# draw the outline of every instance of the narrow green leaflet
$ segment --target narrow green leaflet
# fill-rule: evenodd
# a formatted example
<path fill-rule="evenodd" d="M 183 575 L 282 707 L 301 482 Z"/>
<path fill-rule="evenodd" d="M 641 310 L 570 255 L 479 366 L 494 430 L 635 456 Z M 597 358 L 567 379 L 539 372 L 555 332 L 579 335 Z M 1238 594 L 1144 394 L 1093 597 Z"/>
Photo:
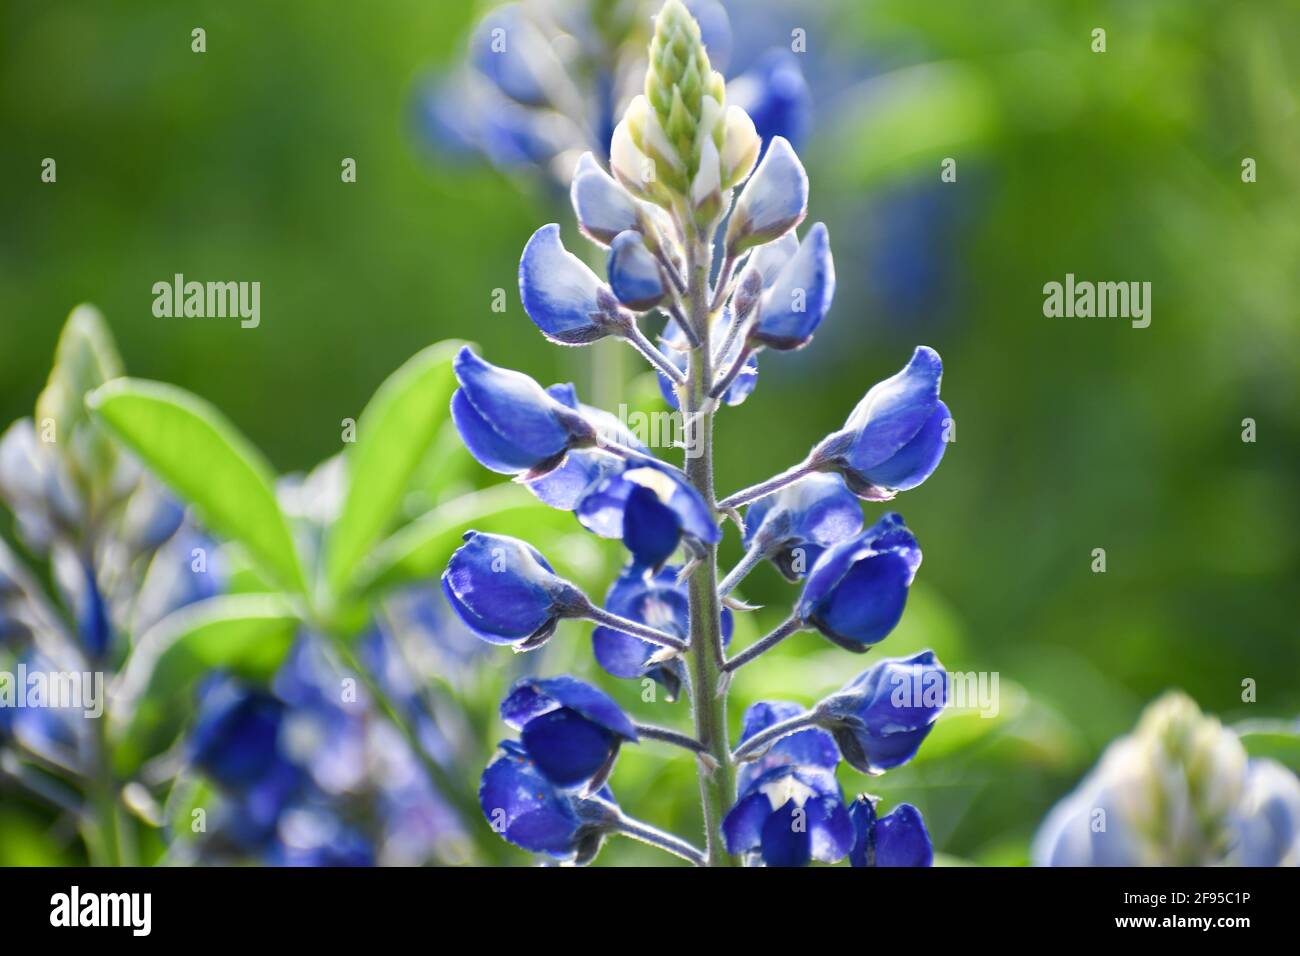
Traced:
<path fill-rule="evenodd" d="M 241 543 L 272 580 L 288 590 L 306 592 L 305 578 L 287 522 L 275 499 L 272 470 L 258 450 L 211 404 L 175 386 L 125 377 L 106 384 L 89 395 L 86 402 L 107 427 L 181 497 L 194 505 L 203 523 L 215 533 Z"/>
<path fill-rule="evenodd" d="M 387 531 L 415 472 L 448 415 L 449 400 L 456 384 L 451 361 L 463 343 L 448 341 L 426 348 L 394 372 L 378 389 L 358 420 L 356 443 L 346 452 L 347 491 L 339 518 L 330 531 L 325 561 L 326 582 L 333 594 L 344 592 L 366 551 Z"/>
<path fill-rule="evenodd" d="M 482 531 L 515 533 L 547 527 L 557 530 L 571 529 L 574 525 L 573 516 L 541 504 L 519 485 L 509 484 L 496 486 L 451 500 L 395 533 L 376 547 L 359 571 L 359 587 L 368 591 L 382 589 L 413 581 L 440 577 L 451 555 L 462 542 L 465 531 L 470 528 Z"/>
<path fill-rule="evenodd" d="M 160 732 L 177 730 L 171 719 L 187 709 L 200 676 L 216 668 L 255 682 L 266 682 L 286 657 L 301 622 L 296 604 L 288 596 L 275 594 L 246 594 L 211 598 L 185 607 L 163 619 L 140 638 L 114 688 L 113 730 L 118 743 L 118 765 L 130 767 L 167 742 L 156 739 Z"/>

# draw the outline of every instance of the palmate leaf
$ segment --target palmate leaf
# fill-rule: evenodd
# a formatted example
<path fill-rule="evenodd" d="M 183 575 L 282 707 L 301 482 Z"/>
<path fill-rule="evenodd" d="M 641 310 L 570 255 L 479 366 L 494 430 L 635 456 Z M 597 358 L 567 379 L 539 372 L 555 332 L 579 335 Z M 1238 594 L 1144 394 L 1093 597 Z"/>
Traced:
<path fill-rule="evenodd" d="M 425 348 L 393 373 L 378 389 L 357 422 L 357 441 L 346 453 L 347 488 L 340 516 L 329 532 L 325 558 L 325 581 L 333 594 L 345 592 L 366 552 L 389 528 L 416 471 L 449 414 L 449 401 L 456 384 L 451 362 L 463 343 L 451 341 Z"/>
<path fill-rule="evenodd" d="M 258 450 L 211 404 L 173 385 L 122 377 L 99 388 L 87 396 L 87 404 L 105 426 L 182 498 L 192 504 L 207 529 L 243 545 L 269 578 L 287 590 L 302 593 L 307 589 L 304 574 L 287 522 L 275 499 L 273 471 Z"/>
<path fill-rule="evenodd" d="M 175 733 L 174 719 L 184 712 L 192 700 L 199 678 L 216 668 L 256 683 L 267 683 L 287 655 L 300 623 L 300 605 L 287 595 L 273 594 L 220 595 L 185 607 L 164 618 L 139 639 L 114 689 L 114 709 L 112 715 L 118 768 L 125 772 L 167 742 L 158 736 L 169 728 Z"/>

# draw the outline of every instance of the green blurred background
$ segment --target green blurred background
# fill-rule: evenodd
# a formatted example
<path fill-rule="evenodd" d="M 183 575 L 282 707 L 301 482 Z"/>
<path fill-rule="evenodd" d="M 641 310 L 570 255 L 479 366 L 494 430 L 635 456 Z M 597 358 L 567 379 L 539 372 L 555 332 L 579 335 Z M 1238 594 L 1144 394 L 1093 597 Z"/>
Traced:
<path fill-rule="evenodd" d="M 919 342 L 945 357 L 944 396 L 958 420 L 957 440 L 934 478 L 896 502 L 926 551 L 904 622 L 880 649 L 893 656 L 932 646 L 950 670 L 998 672 L 1002 706 L 996 720 L 948 713 L 912 765 L 873 782 L 846 771 L 844 786 L 917 803 L 945 855 L 982 863 L 1022 863 L 1038 820 L 1159 691 L 1180 686 L 1223 719 L 1295 718 L 1300 708 L 1300 649 L 1295 621 L 1300 532 L 1300 6 L 1275 2 L 871 2 L 765 4 L 744 27 L 762 45 L 788 44 L 791 28 L 806 28 L 816 120 L 804 153 L 812 182 L 810 219 L 829 223 L 841 284 L 832 315 L 807 351 L 764 357 L 758 391 L 718 422 L 718 489 L 725 494 L 792 463 L 841 420 L 869 385 L 898 369 Z M 94 301 L 110 320 L 131 374 L 176 382 L 218 403 L 283 472 L 304 469 L 339 449 L 339 420 L 356 416 L 379 380 L 421 346 L 446 336 L 476 340 L 489 358 L 549 381 L 590 379 L 589 352 L 548 347 L 519 308 L 514 273 L 523 242 L 541 222 L 572 220 L 554 187 L 437 157 L 412 128 L 412 98 L 425 71 L 458 57 L 479 7 L 435 2 L 116 4 L 7 0 L 0 16 L 0 425 L 31 411 L 64 317 L 78 301 Z M 805 634 L 736 679 L 732 720 L 758 696 L 814 701 L 865 664 Z M 613 782 L 624 807 L 652 822 L 691 834 L 699 821 L 692 763 L 644 747 L 624 757 Z M 197 280 L 261 281 L 262 327 L 243 331 L 235 320 L 153 318 L 151 285 L 178 272 Z M 1152 325 L 1141 330 L 1120 319 L 1044 318 L 1042 286 L 1070 272 L 1080 279 L 1152 282 Z M 795 592 L 764 568 L 747 582 L 745 597 L 768 607 L 744 617 L 742 642 L 778 622 Z M 593 675 L 585 629 L 569 624 L 543 666 Z M 683 725 L 685 704 L 640 703 L 636 687 L 599 677 L 646 721 Z M 660 862 L 653 852 L 620 842 L 599 863 Z M 658 409 L 648 376 L 628 385 L 634 407 Z M 207 53 L 190 52 L 190 30 L 207 29 Z M 358 182 L 340 182 L 342 158 L 356 158 Z M 943 158 L 957 159 L 957 182 L 939 183 Z M 57 160 L 57 184 L 39 181 L 44 157 Z M 602 589 L 616 571 L 609 560 L 588 579 Z M 1091 52 L 1092 28 L 1107 29 L 1107 53 Z M 1258 703 L 1242 704 L 1243 679 L 1258 681 Z M 1257 161 L 1258 182 L 1241 182 L 1244 157 Z M 505 315 L 490 309 L 495 288 L 511 297 Z M 1092 573 L 1093 548 L 1105 548 L 1107 572 Z M 1257 442 L 1242 442 L 1244 418 L 1256 421 Z M 21 840 L 12 819 L 4 843 Z"/>

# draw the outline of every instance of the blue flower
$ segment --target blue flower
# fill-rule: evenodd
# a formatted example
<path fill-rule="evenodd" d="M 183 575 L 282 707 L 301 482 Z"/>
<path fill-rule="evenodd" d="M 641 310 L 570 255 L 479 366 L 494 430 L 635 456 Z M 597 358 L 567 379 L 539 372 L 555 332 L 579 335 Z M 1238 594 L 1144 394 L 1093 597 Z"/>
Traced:
<path fill-rule="evenodd" d="M 765 291 L 755 326 L 749 332 L 750 340 L 777 350 L 798 349 L 807 344 L 830 308 L 835 290 L 835 274 L 827 229 L 822 223 L 816 223 L 770 282 L 764 274 Z"/>
<path fill-rule="evenodd" d="M 564 345 L 587 344 L 610 334 L 617 318 L 617 305 L 609 291 L 590 268 L 563 247 L 558 224 L 549 224 L 537 230 L 526 245 L 520 260 L 518 279 L 520 292 L 525 311 L 547 338 Z"/>
<path fill-rule="evenodd" d="M 659 264 L 646 246 L 639 232 L 632 230 L 626 230 L 615 237 L 611 244 L 607 264 L 607 272 L 613 293 L 622 304 L 638 312 L 645 311 L 658 305 L 665 295 L 665 288 Z"/>
<path fill-rule="evenodd" d="M 853 492 L 869 500 L 889 500 L 898 492 L 919 486 L 937 467 L 945 451 L 952 420 L 947 406 L 939 399 L 942 362 L 935 350 L 922 346 L 917 348 L 907 366 L 895 375 L 873 386 L 848 418 L 843 429 L 824 440 L 812 454 L 822 467 L 841 471 Z"/>
<path fill-rule="evenodd" d="M 835 746 L 827 732 L 813 728 L 782 737 L 760 759 L 741 765 L 738 775 L 738 799 L 723 821 L 723 835 L 728 851 L 734 854 L 758 853 L 768 866 L 802 866 L 814 859 L 831 864 L 843 858 L 853 846 L 853 828 L 833 771 L 839 761 Z M 741 742 L 785 719 L 803 712 L 797 703 L 779 702 L 758 702 L 746 710 Z"/>
<path fill-rule="evenodd" d="M 708 507 L 698 492 L 681 473 L 662 463 L 641 459 L 624 463 L 620 469 L 598 480 L 579 502 L 575 512 L 585 527 L 603 536 L 622 538 L 637 564 L 643 567 L 656 568 L 670 557 L 684 536 L 705 543 L 717 543 L 721 533 Z"/>
<path fill-rule="evenodd" d="M 740 793 L 750 790 L 756 781 L 778 767 L 798 767 L 834 771 L 840 760 L 840 755 L 831 735 L 824 730 L 813 727 L 780 738 L 763 752 L 759 758 L 740 763 L 737 773 L 737 786 Z M 758 701 L 748 707 L 743 717 L 741 743 L 776 724 L 805 713 L 804 707 L 790 701 Z"/>
<path fill-rule="evenodd" d="M 471 531 L 464 534 L 465 543 L 453 554 L 441 579 L 444 592 L 450 604 L 467 626 L 489 643 L 514 645 L 521 650 L 536 648 L 551 636 L 559 619 L 586 601 L 576 587 L 556 575 L 543 556 L 530 545 L 515 538 Z"/>
<path fill-rule="evenodd" d="M 787 140 L 779 136 L 771 141 L 762 160 L 742 190 L 732 212 L 726 235 L 726 253 L 734 257 L 747 249 L 772 241 L 799 224 L 806 213 L 808 194 L 808 179 L 802 164 Z"/>
<path fill-rule="evenodd" d="M 882 817 L 877 817 L 876 809 L 877 799 L 861 794 L 850 806 L 849 813 L 853 821 L 855 836 L 854 846 L 849 855 L 851 865 L 855 867 L 930 867 L 933 860 L 933 848 L 921 814 L 915 807 L 906 803 L 899 804 L 892 812 Z"/>
<path fill-rule="evenodd" d="M 927 650 L 908 658 L 883 659 L 819 704 L 816 713 L 819 725 L 830 730 L 845 761 L 863 773 L 876 774 L 901 765 L 912 759 L 946 704 L 948 695 L 948 675 L 933 653 Z"/>
<path fill-rule="evenodd" d="M 520 732 L 522 746 L 543 775 L 556 787 L 571 788 L 583 785 L 584 793 L 596 792 L 603 786 L 613 768 L 620 747 L 625 741 L 638 742 L 637 729 L 613 699 L 600 690 L 570 676 L 564 675 L 552 678 L 524 678 L 516 682 L 501 706 L 501 719 Z"/>
<path fill-rule="evenodd" d="M 749 70 L 729 82 L 727 88 L 727 101 L 742 108 L 752 120 L 757 132 L 765 144 L 777 136 L 783 137 L 797 149 L 805 138 L 811 119 L 811 95 L 797 57 L 785 47 L 775 47 L 763 53 Z"/>
<path fill-rule="evenodd" d="M 564 69 L 547 38 L 517 4 L 507 4 L 490 11 L 478 25 L 469 44 L 474 66 L 507 97 L 525 106 L 536 107 L 551 105 L 549 90 L 555 89 L 556 80 L 563 76 Z"/>
<path fill-rule="evenodd" d="M 188 744 L 191 761 L 221 785 L 232 790 L 247 789 L 275 774 L 284 762 L 279 738 L 286 711 L 284 703 L 271 695 L 247 689 L 231 678 L 219 675 L 210 679 L 201 687 L 198 713 Z"/>
<path fill-rule="evenodd" d="M 461 386 L 452 396 L 451 412 L 458 431 L 471 453 L 485 467 L 503 474 L 544 474 L 561 462 L 569 448 L 593 444 L 596 439 L 594 429 L 580 414 L 554 398 L 529 377 L 518 372 L 494 367 L 465 347 L 454 359 L 454 369 Z"/>
<path fill-rule="evenodd" d="M 649 208 L 633 197 L 610 175 L 598 163 L 591 152 L 587 152 L 579 159 L 570 187 L 570 198 L 580 230 L 596 244 L 608 246 L 621 232 L 644 229 L 642 216 L 653 214 Z"/>
<path fill-rule="evenodd" d="M 606 610 L 618 615 L 653 627 L 684 640 L 689 639 L 689 605 L 686 585 L 677 581 L 679 567 L 664 567 L 657 575 L 647 576 L 635 565 L 623 572 L 611 586 L 604 603 Z M 663 663 L 649 665 L 650 658 L 661 649 L 642 638 L 602 625 L 593 629 L 592 638 L 594 655 L 602 668 L 615 677 L 630 679 L 649 677 L 665 687 L 668 701 L 676 700 L 685 676 L 685 666 L 680 656 Z M 720 615 L 724 647 L 729 643 L 734 629 L 733 615 L 724 607 Z"/>
<path fill-rule="evenodd" d="M 920 547 L 898 514 L 888 513 L 859 535 L 841 541 L 825 550 L 809 572 L 797 608 L 799 617 L 836 644 L 854 652 L 862 652 L 888 635 L 901 618 L 910 586 L 921 561 Z"/>
<path fill-rule="evenodd" d="M 479 804 L 490 825 L 507 841 L 523 849 L 581 863 L 589 862 L 598 852 L 612 815 L 618 812 L 613 795 L 606 787 L 595 799 L 582 799 L 555 789 L 520 744 L 514 741 L 503 741 L 494 759 L 483 773 L 479 790 Z"/>
<path fill-rule="evenodd" d="M 863 525 L 862 510 L 857 498 L 846 489 L 841 477 L 831 474 L 812 474 L 751 505 L 746 514 L 746 527 L 743 542 L 746 550 L 754 550 L 771 560 L 789 581 L 799 580 L 813 567 L 826 548 L 859 534 Z"/>

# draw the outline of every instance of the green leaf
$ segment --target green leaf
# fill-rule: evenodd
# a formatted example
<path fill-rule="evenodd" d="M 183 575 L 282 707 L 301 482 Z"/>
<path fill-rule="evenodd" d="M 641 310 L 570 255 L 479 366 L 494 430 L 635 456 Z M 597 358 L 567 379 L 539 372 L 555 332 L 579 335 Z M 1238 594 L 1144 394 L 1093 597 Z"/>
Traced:
<path fill-rule="evenodd" d="M 464 532 L 471 528 L 482 531 L 521 534 L 524 527 L 529 526 L 530 530 L 548 526 L 558 530 L 573 527 L 574 519 L 569 513 L 555 510 L 543 505 L 518 484 L 505 484 L 478 491 L 447 502 L 403 528 L 376 547 L 359 569 L 358 588 L 369 593 L 417 580 L 440 577 L 451 555 L 462 542 Z"/>
<path fill-rule="evenodd" d="M 451 360 L 463 343 L 448 341 L 424 349 L 392 374 L 378 389 L 357 422 L 357 441 L 346 453 L 347 490 L 339 518 L 330 531 L 325 558 L 325 579 L 332 593 L 339 594 L 347 588 L 361 559 L 391 524 L 414 473 L 448 415 L 449 399 L 456 386 Z"/>
<path fill-rule="evenodd" d="M 287 522 L 275 499 L 273 471 L 258 450 L 211 404 L 173 385 L 133 379 L 118 379 L 94 391 L 86 402 L 108 428 L 182 498 L 193 504 L 202 522 L 215 533 L 241 543 L 272 580 L 291 591 L 306 592 L 306 582 Z"/>
<path fill-rule="evenodd" d="M 187 606 L 163 619 L 140 638 L 126 663 L 115 696 L 114 735 L 120 743 L 115 757 L 120 769 L 129 768 L 168 743 L 158 735 L 169 730 L 173 734 L 200 677 L 212 669 L 220 669 L 255 683 L 267 683 L 287 655 L 301 621 L 297 605 L 285 594 L 248 594 L 215 597 Z"/>

